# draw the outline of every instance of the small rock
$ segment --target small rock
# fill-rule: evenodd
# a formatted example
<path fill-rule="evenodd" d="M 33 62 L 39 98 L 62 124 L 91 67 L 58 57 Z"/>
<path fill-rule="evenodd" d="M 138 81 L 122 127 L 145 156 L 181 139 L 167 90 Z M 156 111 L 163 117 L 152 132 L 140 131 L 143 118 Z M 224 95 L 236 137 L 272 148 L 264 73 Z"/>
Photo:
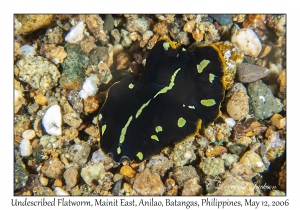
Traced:
<path fill-rule="evenodd" d="M 45 129 L 48 134 L 57 136 L 61 135 L 62 131 L 61 125 L 62 127 L 62 122 L 61 109 L 59 105 L 53 105 L 49 107 L 45 113 L 42 119 L 42 122 Z"/>
<path fill-rule="evenodd" d="M 105 176 L 105 172 L 104 168 L 103 163 L 99 162 L 101 163 L 93 164 L 89 164 L 82 168 L 81 172 L 81 176 L 85 182 L 85 183 L 89 185 L 91 184 L 93 180 L 98 180 L 103 177 Z"/>
<path fill-rule="evenodd" d="M 191 162 L 196 159 L 196 154 L 195 156 L 194 149 L 195 149 L 193 144 L 194 140 L 194 137 L 192 137 L 188 139 L 175 145 L 174 149 L 170 155 L 170 160 L 173 161 L 175 167 L 176 166 L 182 166 L 186 164 Z"/>
<path fill-rule="evenodd" d="M 99 135 L 99 129 L 96 127 L 98 126 L 90 125 L 86 127 L 84 131 L 91 136 L 95 137 L 96 139 Z"/>
<path fill-rule="evenodd" d="M 46 187 L 38 186 L 39 187 L 35 187 L 34 186 L 33 191 L 34 196 L 54 196 L 55 194 L 50 188 Z"/>
<path fill-rule="evenodd" d="M 272 196 L 286 196 L 286 193 L 284 191 L 276 190 L 272 190 L 269 195 Z"/>
<path fill-rule="evenodd" d="M 48 104 L 48 98 L 45 96 L 41 94 L 39 94 L 35 96 L 35 100 L 36 104 L 43 106 Z"/>
<path fill-rule="evenodd" d="M 16 65 L 19 69 L 18 79 L 25 82 L 30 84 L 33 88 L 38 89 L 40 89 L 49 90 L 57 85 L 58 80 L 60 76 L 60 73 L 55 65 L 48 61 L 47 59 L 40 56 L 25 56 L 25 57 L 19 60 Z"/>
<path fill-rule="evenodd" d="M 268 87 L 268 86 L 264 84 L 261 80 L 255 82 L 248 85 L 248 92 L 250 99 L 250 105 L 251 111 L 254 115 L 256 119 L 260 120 L 265 119 L 272 116 L 274 113 L 278 113 L 282 110 L 283 106 L 283 105 L 280 99 L 274 97 L 271 91 Z"/>
<path fill-rule="evenodd" d="M 233 164 L 237 162 L 239 158 L 239 156 L 235 154 L 226 153 L 221 156 L 221 157 L 224 162 L 224 163 L 227 168 L 231 168 Z"/>
<path fill-rule="evenodd" d="M 98 110 L 100 102 L 98 96 L 88 96 L 87 98 L 83 100 L 84 102 L 84 111 L 90 113 L 92 113 Z"/>
<path fill-rule="evenodd" d="M 227 98 L 227 107 L 226 105 L 227 112 L 230 116 L 231 117 L 236 120 L 241 120 L 245 118 L 248 114 L 249 110 L 249 107 L 248 102 L 249 104 L 246 88 L 240 83 L 235 83 L 232 89 L 229 90 L 226 96 Z"/>
<path fill-rule="evenodd" d="M 192 178 L 185 182 L 183 188 L 182 192 L 182 196 L 197 196 L 202 194 L 203 190 L 200 184 L 199 184 L 200 182 L 199 178 Z"/>
<path fill-rule="evenodd" d="M 199 177 L 194 167 L 192 166 L 178 166 L 179 167 L 175 167 L 173 170 L 172 176 L 180 188 L 182 188 L 183 187 L 185 182 L 193 178 L 199 178 Z"/>
<path fill-rule="evenodd" d="M 80 43 L 81 49 L 83 51 L 87 54 L 89 54 L 92 49 L 93 51 L 95 43 L 95 38 L 92 36 L 88 36 L 85 40 Z"/>
<path fill-rule="evenodd" d="M 39 180 L 42 186 L 47 186 L 49 181 L 50 180 L 42 175 L 44 174 L 41 174 L 39 178 Z"/>
<path fill-rule="evenodd" d="M 148 169 L 146 169 L 140 173 L 136 174 L 136 178 L 133 185 L 133 189 L 137 192 L 137 195 L 156 196 L 163 195 L 166 189 L 162 182 L 162 181 L 159 175 L 155 173 L 151 173 Z"/>
<path fill-rule="evenodd" d="M 285 127 L 286 125 L 286 118 L 284 118 L 279 114 L 275 114 L 271 117 L 270 122 L 271 120 L 271 125 L 275 126 L 277 129 L 281 129 Z"/>
<path fill-rule="evenodd" d="M 108 39 L 103 27 L 104 22 L 100 16 L 98 15 L 87 15 L 86 18 L 86 23 L 89 30 L 93 33 L 94 37 L 104 43 L 107 43 Z"/>
<path fill-rule="evenodd" d="M 209 16 L 215 20 L 221 25 L 225 26 L 226 25 L 232 24 L 233 23 L 232 20 L 232 15 L 228 14 L 210 14 Z"/>
<path fill-rule="evenodd" d="M 34 138 L 35 136 L 36 135 L 34 130 L 30 129 L 29 130 L 25 130 L 22 134 L 22 136 L 25 140 L 26 139 L 30 140 Z"/>
<path fill-rule="evenodd" d="M 231 42 L 237 45 L 243 54 L 250 55 L 250 56 L 257 57 L 259 54 L 262 48 L 260 40 L 251 28 L 245 28 L 241 29 L 238 29 L 232 37 L 231 40 Z"/>
<path fill-rule="evenodd" d="M 124 52 L 120 53 L 117 57 L 117 70 L 127 69 L 129 67 L 130 63 L 130 57 L 127 53 Z"/>
<path fill-rule="evenodd" d="M 63 29 L 62 31 L 61 27 L 57 26 L 58 27 L 51 28 L 47 30 L 44 38 L 44 42 L 48 44 L 62 44 L 64 40 L 63 37 Z"/>
<path fill-rule="evenodd" d="M 279 187 L 283 190 L 286 190 L 286 162 L 284 162 L 283 166 L 282 166 L 280 171 L 279 174 L 278 183 Z"/>
<path fill-rule="evenodd" d="M 70 195 L 70 194 L 61 188 L 59 187 L 55 187 L 54 194 L 57 196 L 66 196 Z"/>
<path fill-rule="evenodd" d="M 19 147 L 21 156 L 26 157 L 30 156 L 32 153 L 32 147 L 29 140 L 27 139 L 23 139 L 20 143 Z"/>
<path fill-rule="evenodd" d="M 249 83 L 254 82 L 260 79 L 265 77 L 269 74 L 269 70 L 268 70 L 264 67 L 261 66 L 248 63 L 242 63 L 238 68 L 237 74 L 237 78 L 239 82 L 245 83 Z"/>
<path fill-rule="evenodd" d="M 149 168 L 152 173 L 158 173 L 159 175 L 163 175 L 168 171 L 166 170 L 170 169 L 173 165 L 172 161 L 171 161 L 166 157 L 162 155 L 158 156 L 156 156 L 150 159 L 146 166 L 148 168 Z"/>
<path fill-rule="evenodd" d="M 286 70 L 283 70 L 279 75 L 278 79 L 280 87 L 279 86 L 279 91 L 278 96 L 279 98 L 284 99 L 286 98 Z"/>
<path fill-rule="evenodd" d="M 65 114 L 63 117 L 63 119 L 64 123 L 65 123 L 73 127 L 74 128 L 78 128 L 82 122 L 82 120 L 78 114 L 74 113 L 67 113 L 69 114 Z"/>
<path fill-rule="evenodd" d="M 151 19 L 147 17 L 143 18 L 128 17 L 127 19 L 127 23 L 126 23 L 125 27 L 128 31 L 132 32 L 136 31 L 142 34 L 150 28 L 151 20 Z"/>
<path fill-rule="evenodd" d="M 62 187 L 62 180 L 60 179 L 56 179 L 53 184 L 54 187 Z"/>
<path fill-rule="evenodd" d="M 231 143 L 229 146 L 228 144 L 228 148 L 231 153 L 239 155 L 243 153 L 247 148 L 248 147 L 244 145 L 239 143 Z"/>
<path fill-rule="evenodd" d="M 264 171 L 265 170 L 265 166 L 262 161 L 261 157 L 256 153 L 254 151 L 250 150 L 251 151 L 247 151 L 241 158 L 239 162 L 240 163 L 247 167 L 249 167 L 255 173 L 260 173 Z"/>
<path fill-rule="evenodd" d="M 53 179 L 59 178 L 61 177 L 63 173 L 64 165 L 58 158 L 51 157 L 46 161 L 45 162 L 42 167 L 41 170 L 44 174 L 46 176 L 50 178 L 55 178 Z"/>
<path fill-rule="evenodd" d="M 114 27 L 114 19 L 112 15 L 110 14 L 106 14 L 103 26 L 104 31 L 108 31 L 108 32 L 112 30 Z"/>
<path fill-rule="evenodd" d="M 212 148 L 207 150 L 206 152 L 206 156 L 209 157 L 215 157 L 223 155 L 221 154 L 227 153 L 227 149 L 225 147 L 221 146 L 216 146 Z"/>
<path fill-rule="evenodd" d="M 70 189 L 74 187 L 77 183 L 79 174 L 77 168 L 73 167 L 71 167 L 67 169 L 66 170 L 63 175 L 66 185 L 66 187 Z"/>
<path fill-rule="evenodd" d="M 17 151 L 15 151 L 14 158 L 14 190 L 18 190 L 25 186 L 28 179 L 28 177 L 29 173 L 26 171 L 25 166 Z"/>
<path fill-rule="evenodd" d="M 65 52 L 64 47 L 60 46 L 59 46 L 57 47 L 56 47 L 47 52 L 46 53 L 46 58 L 50 60 L 54 63 L 57 64 L 62 63 L 65 58 L 67 57 L 67 53 Z"/>
<path fill-rule="evenodd" d="M 120 170 L 120 172 L 121 174 L 131 178 L 135 177 L 136 173 L 130 166 L 126 165 L 124 165 Z"/>
<path fill-rule="evenodd" d="M 84 36 L 83 33 L 85 27 L 83 21 L 79 20 L 77 24 L 73 27 L 71 28 L 70 32 L 66 35 L 65 40 L 66 41 L 70 43 L 76 43 L 81 40 L 82 40 Z"/>
<path fill-rule="evenodd" d="M 71 160 L 74 162 L 80 164 L 78 165 L 82 165 L 86 163 L 90 153 L 91 148 L 90 147 L 87 143 L 83 143 L 82 145 L 78 144 L 72 145 L 69 149 L 69 150 L 68 154 L 70 155 L 69 158 Z"/>
<path fill-rule="evenodd" d="M 71 103 L 72 107 L 76 112 L 76 113 L 80 114 L 83 110 L 83 104 L 82 99 L 79 95 L 79 92 L 74 90 L 71 90 L 69 93 L 67 98 L 70 103 Z"/>
<path fill-rule="evenodd" d="M 210 157 L 204 160 L 203 165 L 202 169 L 204 173 L 208 175 L 217 176 L 221 174 L 225 173 L 224 161 L 220 158 Z"/>

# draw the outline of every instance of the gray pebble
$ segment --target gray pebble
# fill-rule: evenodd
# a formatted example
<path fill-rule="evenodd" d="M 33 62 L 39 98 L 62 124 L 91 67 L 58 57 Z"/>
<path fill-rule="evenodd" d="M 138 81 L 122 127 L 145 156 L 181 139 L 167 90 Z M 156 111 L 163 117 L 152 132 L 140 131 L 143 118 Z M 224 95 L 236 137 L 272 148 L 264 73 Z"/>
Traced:
<path fill-rule="evenodd" d="M 269 70 L 264 67 L 248 63 L 243 63 L 238 67 L 237 76 L 238 81 L 245 83 L 250 83 L 258 80 L 265 77 L 269 74 Z"/>
<path fill-rule="evenodd" d="M 248 84 L 248 92 L 250 99 L 250 112 L 254 115 L 256 119 L 260 120 L 265 119 L 271 117 L 274 113 L 278 113 L 282 111 L 283 105 L 280 99 L 274 97 L 271 91 L 266 84 L 264 84 L 261 80 Z"/>
<path fill-rule="evenodd" d="M 208 15 L 219 23 L 219 24 L 225 26 L 223 25 L 228 25 L 233 23 L 232 20 L 232 16 L 229 14 L 210 14 L 212 15 Z"/>

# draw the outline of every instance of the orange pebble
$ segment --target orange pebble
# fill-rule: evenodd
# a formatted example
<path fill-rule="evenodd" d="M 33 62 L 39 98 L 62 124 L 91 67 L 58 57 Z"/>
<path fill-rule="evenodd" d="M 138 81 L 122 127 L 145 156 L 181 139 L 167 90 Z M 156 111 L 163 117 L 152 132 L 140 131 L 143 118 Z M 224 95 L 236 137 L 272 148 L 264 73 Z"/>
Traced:
<path fill-rule="evenodd" d="M 39 105 L 43 105 L 41 106 L 46 105 L 47 105 L 48 101 L 48 98 L 45 96 L 41 94 L 39 94 L 35 97 L 35 102 Z"/>
<path fill-rule="evenodd" d="M 221 146 L 215 146 L 214 148 L 210 149 L 209 148 L 206 152 L 206 156 L 209 157 L 213 157 L 220 156 L 225 153 L 227 153 L 227 149 L 225 147 Z"/>
<path fill-rule="evenodd" d="M 136 173 L 130 166 L 127 165 L 123 166 L 120 170 L 120 172 L 121 174 L 131 178 L 135 177 Z"/>

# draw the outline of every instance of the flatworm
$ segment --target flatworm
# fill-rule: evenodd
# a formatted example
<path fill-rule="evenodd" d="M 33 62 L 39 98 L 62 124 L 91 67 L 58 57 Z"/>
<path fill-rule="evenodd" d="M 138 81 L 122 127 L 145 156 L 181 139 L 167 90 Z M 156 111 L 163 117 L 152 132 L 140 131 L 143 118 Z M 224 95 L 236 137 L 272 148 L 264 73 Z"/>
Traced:
<path fill-rule="evenodd" d="M 119 82 L 115 83 L 108 91 L 107 98 L 100 111 L 99 119 L 100 131 L 100 142 L 102 150 L 118 162 L 124 159 L 134 160 L 140 162 L 156 154 L 159 154 L 163 148 L 173 143 L 180 142 L 195 135 L 201 127 L 205 126 L 214 121 L 220 114 L 220 107 L 223 100 L 226 87 L 225 79 L 226 75 L 225 70 L 226 66 L 224 58 L 220 50 L 214 45 L 198 47 L 193 50 L 186 50 L 181 46 L 179 46 L 168 40 L 162 40 L 157 42 L 148 55 L 144 72 L 139 78 L 130 75 L 125 77 Z"/>

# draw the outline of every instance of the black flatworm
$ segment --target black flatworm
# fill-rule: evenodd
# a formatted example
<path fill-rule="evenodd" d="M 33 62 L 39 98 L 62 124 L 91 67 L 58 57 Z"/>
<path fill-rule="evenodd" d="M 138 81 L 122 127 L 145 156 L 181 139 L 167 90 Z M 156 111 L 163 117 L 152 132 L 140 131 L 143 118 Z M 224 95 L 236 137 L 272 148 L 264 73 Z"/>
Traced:
<path fill-rule="evenodd" d="M 196 134 L 202 126 L 205 126 L 214 121 L 220 114 L 220 105 L 224 97 L 225 87 L 225 61 L 219 49 L 213 45 L 198 47 L 192 51 L 186 50 L 181 46 L 177 46 L 171 41 L 162 40 L 157 42 L 148 55 L 144 72 L 138 79 L 132 75 L 124 77 L 121 81 L 116 83 L 109 89 L 106 101 L 100 111 L 99 117 L 100 133 L 100 142 L 102 150 L 106 153 L 112 156 L 114 160 L 119 162 L 125 158 L 139 162 L 143 161 L 153 155 L 160 153 L 163 147 L 182 141 Z"/>

